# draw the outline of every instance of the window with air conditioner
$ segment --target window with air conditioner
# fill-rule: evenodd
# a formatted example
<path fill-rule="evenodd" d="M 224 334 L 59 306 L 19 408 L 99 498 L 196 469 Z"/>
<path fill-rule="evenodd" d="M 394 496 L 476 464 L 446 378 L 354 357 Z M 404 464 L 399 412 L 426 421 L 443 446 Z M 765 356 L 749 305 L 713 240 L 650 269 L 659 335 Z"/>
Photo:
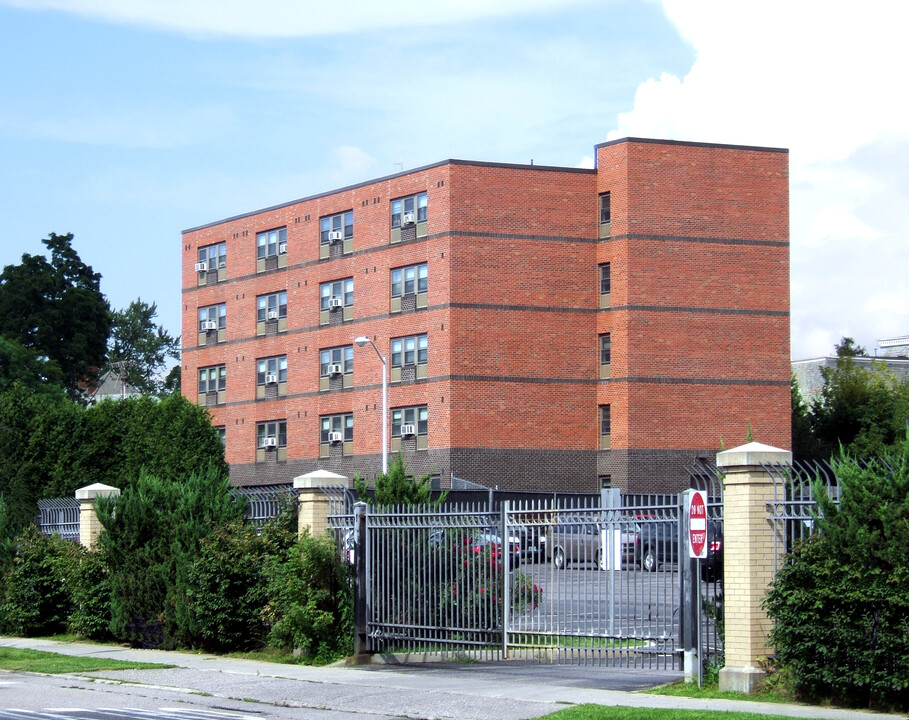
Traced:
<path fill-rule="evenodd" d="M 267 399 L 271 397 L 278 397 L 286 395 L 287 389 L 287 359 L 286 355 L 258 359 L 256 365 L 256 375 L 257 399 Z"/>
<path fill-rule="evenodd" d="M 287 291 L 257 296 L 257 334 L 262 335 L 268 333 L 271 324 L 271 330 L 283 331 L 287 329 Z M 277 326 L 273 325 L 277 321 Z"/>
<path fill-rule="evenodd" d="M 287 250 L 287 232 L 286 227 L 284 227 L 257 233 L 257 260 L 263 260 L 269 257 L 285 254 Z"/>
<path fill-rule="evenodd" d="M 220 304 L 200 307 L 198 311 L 198 330 L 200 334 L 198 339 L 200 345 L 207 344 L 214 342 L 223 342 L 226 338 L 226 304 L 222 303 Z M 211 331 L 217 331 L 217 334 Z"/>
<path fill-rule="evenodd" d="M 350 387 L 352 383 L 353 363 L 353 345 L 320 349 L 320 390 L 340 389 Z"/>
<path fill-rule="evenodd" d="M 354 236 L 353 217 L 353 211 L 349 210 L 344 212 L 338 213 L 320 218 L 320 245 L 327 246 L 336 243 L 345 243 L 344 251 L 348 252 L 352 249 L 351 244 Z"/>
<path fill-rule="evenodd" d="M 320 324 L 327 324 L 340 321 L 347 321 L 353 319 L 354 283 L 353 278 L 344 278 L 327 282 L 320 284 Z"/>
<path fill-rule="evenodd" d="M 391 200 L 391 226 L 392 230 L 408 225 L 426 223 L 428 219 L 428 194 L 424 192 Z"/>
<path fill-rule="evenodd" d="M 392 451 L 398 451 L 409 447 L 404 443 L 413 443 L 408 449 L 427 450 L 428 428 L 428 406 L 423 405 L 409 407 L 393 408 L 391 414 Z"/>
<path fill-rule="evenodd" d="M 320 457 L 327 457 L 336 453 L 343 455 L 351 453 L 354 437 L 353 413 L 344 413 L 324 416 L 320 417 Z"/>
<path fill-rule="evenodd" d="M 287 439 L 287 433 L 286 420 L 276 420 L 256 423 L 256 462 L 286 461 Z"/>
<path fill-rule="evenodd" d="M 198 274 L 198 284 L 203 285 L 213 282 L 220 282 L 226 280 L 226 243 L 218 243 L 211 245 L 200 247 L 197 254 L 197 260 L 194 265 L 195 270 Z"/>

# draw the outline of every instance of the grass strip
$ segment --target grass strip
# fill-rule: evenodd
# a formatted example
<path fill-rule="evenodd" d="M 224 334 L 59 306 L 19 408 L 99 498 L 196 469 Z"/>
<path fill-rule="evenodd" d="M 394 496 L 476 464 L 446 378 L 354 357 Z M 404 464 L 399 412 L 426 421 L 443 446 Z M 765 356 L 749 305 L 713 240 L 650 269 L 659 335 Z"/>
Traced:
<path fill-rule="evenodd" d="M 172 665 L 123 661 L 93 657 L 68 656 L 50 652 L 6 647 L 0 647 L 0 670 L 49 674 L 65 674 L 112 670 L 147 669 L 163 669 L 177 667 Z"/>
<path fill-rule="evenodd" d="M 592 704 L 581 704 L 544 716 L 538 720 L 653 720 L 657 718 L 661 720 L 765 720 L 779 716 L 755 713 L 696 710 L 684 710 L 624 707 L 620 706 L 603 706 Z"/>

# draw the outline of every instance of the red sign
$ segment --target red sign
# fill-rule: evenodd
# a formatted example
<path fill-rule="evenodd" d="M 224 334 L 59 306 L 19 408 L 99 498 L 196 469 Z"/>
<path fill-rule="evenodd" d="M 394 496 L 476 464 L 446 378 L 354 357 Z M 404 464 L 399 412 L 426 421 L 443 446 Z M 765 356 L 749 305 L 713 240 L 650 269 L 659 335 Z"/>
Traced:
<path fill-rule="evenodd" d="M 688 509 L 689 547 L 689 557 L 696 558 L 705 558 L 707 554 L 707 508 L 703 491 L 691 491 Z"/>

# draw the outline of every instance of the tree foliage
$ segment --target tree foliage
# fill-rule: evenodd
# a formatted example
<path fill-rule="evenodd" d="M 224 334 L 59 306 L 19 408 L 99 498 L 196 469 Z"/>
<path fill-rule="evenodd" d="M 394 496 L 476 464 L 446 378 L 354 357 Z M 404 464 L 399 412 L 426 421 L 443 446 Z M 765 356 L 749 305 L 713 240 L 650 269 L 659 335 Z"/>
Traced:
<path fill-rule="evenodd" d="M 82 262 L 72 244 L 73 234 L 59 235 L 53 233 L 42 241 L 50 253 L 50 262 L 42 255 L 23 254 L 19 265 L 6 265 L 0 275 L 0 335 L 33 352 L 35 356 L 55 365 L 61 373 L 63 385 L 72 397 L 78 397 L 81 384 L 95 376 L 97 370 L 104 362 L 107 341 L 111 326 L 111 317 L 108 303 L 100 288 L 101 275 Z"/>
<path fill-rule="evenodd" d="M 161 377 L 169 359 L 179 359 L 179 338 L 174 338 L 161 326 L 154 321 L 157 316 L 157 304 L 143 302 L 141 298 L 130 303 L 129 307 L 112 313 L 112 327 L 108 344 L 107 361 L 104 370 L 115 372 L 143 394 L 152 395 L 162 395 L 168 391 L 167 379 Z"/>
<path fill-rule="evenodd" d="M 413 506 L 428 505 L 432 503 L 431 494 L 431 475 L 427 475 L 417 478 L 409 474 L 401 454 L 398 453 L 389 466 L 387 473 L 380 473 L 376 476 L 374 488 L 375 504 L 380 506 L 408 505 Z M 368 496 L 368 487 L 366 481 L 358 475 L 355 479 L 355 484 L 359 497 L 365 500 Z M 444 502 L 444 496 L 434 502 L 436 503 Z"/>
<path fill-rule="evenodd" d="M 0 395 L 0 492 L 6 498 L 11 525 L 18 529 L 35 518 L 37 498 L 71 496 L 77 488 L 100 482 L 124 490 L 132 484 L 143 470 L 167 478 L 183 478 L 212 466 L 223 477 L 227 476 L 223 445 L 214 431 L 208 413 L 179 395 L 168 396 L 161 400 L 145 397 L 102 402 L 87 409 L 61 396 L 36 395 L 22 385 Z"/>
<path fill-rule="evenodd" d="M 816 534 L 787 557 L 764 604 L 774 624 L 770 639 L 777 649 L 776 658 L 791 671 L 797 690 L 812 698 L 828 698 L 855 705 L 909 708 L 909 440 L 904 441 L 901 452 L 881 460 L 860 462 L 843 455 L 833 464 L 840 492 L 840 506 L 835 505 L 821 488 L 815 488 L 820 508 Z"/>
<path fill-rule="evenodd" d="M 836 346 L 838 355 L 835 367 L 821 369 L 824 384 L 820 394 L 807 410 L 793 398 L 793 448 L 798 455 L 818 459 L 829 459 L 842 448 L 852 455 L 869 458 L 899 450 L 909 416 L 909 382 L 901 382 L 881 363 L 872 362 L 870 369 L 858 364 L 855 359 L 864 353 L 865 349 L 856 345 L 851 338 L 843 338 Z M 806 423 L 811 429 L 806 433 Z"/>
<path fill-rule="evenodd" d="M 159 477 L 144 471 L 118 498 L 100 498 L 97 503 L 98 518 L 104 529 L 98 541 L 110 571 L 111 631 L 117 639 L 144 646 L 192 644 L 193 631 L 186 621 L 190 614 L 186 607 L 185 584 L 179 583 L 181 572 L 199 555 L 202 541 L 220 525 L 239 520 L 244 508 L 230 497 L 227 478 L 215 467 L 186 476 Z"/>

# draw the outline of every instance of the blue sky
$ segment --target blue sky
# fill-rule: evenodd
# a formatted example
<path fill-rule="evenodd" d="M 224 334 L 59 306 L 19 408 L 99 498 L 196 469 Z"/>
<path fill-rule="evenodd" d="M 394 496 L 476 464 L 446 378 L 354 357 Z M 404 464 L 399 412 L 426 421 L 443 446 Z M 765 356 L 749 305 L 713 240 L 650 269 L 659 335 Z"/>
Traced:
<path fill-rule="evenodd" d="M 73 232 L 80 256 L 103 275 L 102 288 L 117 309 L 138 297 L 158 303 L 162 324 L 179 334 L 181 229 L 447 158 L 589 167 L 594 143 L 627 135 L 787 147 L 791 150 L 792 354 L 797 358 L 829 353 L 838 337 L 849 334 L 871 349 L 878 338 L 909 334 L 909 283 L 906 270 L 909 219 L 909 100 L 904 90 L 909 54 L 901 36 L 909 17 L 901 4 L 872 0 L 857 8 L 844 2 L 753 2 L 720 0 L 463 0 L 457 3 L 410 0 L 345 0 L 341 2 L 183 0 L 0 0 L 0 215 L 4 223 L 0 265 L 18 262 L 22 252 L 39 253 L 48 232 Z"/>

